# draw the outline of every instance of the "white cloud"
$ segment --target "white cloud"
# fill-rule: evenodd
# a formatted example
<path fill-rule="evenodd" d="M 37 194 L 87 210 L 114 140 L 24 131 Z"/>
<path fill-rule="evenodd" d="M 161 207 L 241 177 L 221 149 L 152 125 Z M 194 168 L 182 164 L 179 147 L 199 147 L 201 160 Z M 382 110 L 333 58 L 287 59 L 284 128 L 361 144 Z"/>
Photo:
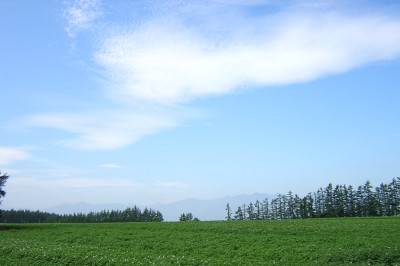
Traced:
<path fill-rule="evenodd" d="M 189 184 L 180 182 L 160 182 L 156 184 L 156 186 L 164 188 L 185 188 L 189 187 Z"/>
<path fill-rule="evenodd" d="M 66 188 L 102 188 L 100 187 L 109 188 L 138 188 L 140 185 L 130 180 L 114 178 L 111 180 L 98 179 L 80 178 L 71 178 L 69 179 L 55 180 L 54 182 L 56 186 Z"/>
<path fill-rule="evenodd" d="M 67 21 L 66 31 L 70 37 L 75 37 L 78 32 L 89 28 L 96 19 L 102 15 L 102 12 L 100 6 L 100 0 L 74 0 L 72 1 L 67 1 L 67 6 L 64 12 L 64 17 Z"/>
<path fill-rule="evenodd" d="M 102 168 L 108 168 L 115 169 L 122 168 L 123 166 L 116 164 L 100 164 L 102 165 L 98 165 Z"/>
<path fill-rule="evenodd" d="M 34 126 L 39 127 L 48 127 L 63 130 L 71 133 L 77 136 L 70 139 L 64 140 L 58 143 L 63 146 L 81 149 L 92 150 L 120 148 L 134 143 L 144 136 L 155 133 L 163 129 L 179 126 L 181 116 L 172 114 L 171 112 L 159 113 L 152 111 L 128 110 L 121 110 L 117 111 L 111 110 L 101 110 L 87 113 L 73 114 L 58 114 L 38 115 L 31 117 L 29 123 Z"/>
<path fill-rule="evenodd" d="M 8 165 L 13 163 L 13 162 L 26 160 L 30 157 L 29 153 L 24 150 L 25 149 L 10 147 L 0 147 L 0 165 Z"/>
<path fill-rule="evenodd" d="M 33 188 L 46 189 L 50 189 L 54 190 L 59 189 L 82 189 L 89 188 L 93 189 L 98 188 L 117 188 L 136 189 L 142 186 L 140 184 L 127 179 L 120 179 L 116 178 L 110 179 L 104 179 L 98 178 L 94 179 L 90 178 L 69 178 L 53 179 L 49 179 L 26 177 L 17 177 L 12 180 L 12 185 L 23 186 Z"/>
<path fill-rule="evenodd" d="M 385 60 L 397 57 L 400 53 L 400 20 L 373 14 L 360 15 L 340 13 L 326 13 L 319 14 L 308 11 L 303 13 L 292 11 L 252 18 L 245 16 L 238 16 L 225 21 L 209 22 L 207 16 L 198 24 L 186 24 L 187 17 L 172 17 L 152 19 L 141 25 L 115 32 L 106 38 L 95 55 L 95 61 L 104 68 L 104 73 L 110 82 L 110 89 L 113 94 L 119 93 L 121 98 L 131 97 L 132 100 L 165 104 L 183 103 L 199 97 L 229 93 L 245 86 L 265 86 L 282 85 L 313 80 L 331 74 L 343 72 L 377 60 Z"/>

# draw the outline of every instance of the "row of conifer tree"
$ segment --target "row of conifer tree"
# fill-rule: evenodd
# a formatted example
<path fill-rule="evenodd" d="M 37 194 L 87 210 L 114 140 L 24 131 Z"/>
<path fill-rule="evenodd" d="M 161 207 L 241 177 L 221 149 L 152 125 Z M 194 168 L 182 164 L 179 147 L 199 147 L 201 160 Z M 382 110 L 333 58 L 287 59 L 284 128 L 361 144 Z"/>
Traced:
<path fill-rule="evenodd" d="M 290 192 L 286 194 L 280 194 L 276 197 L 270 200 L 266 199 L 258 202 L 240 205 L 234 213 L 228 203 L 226 207 L 227 214 L 226 220 L 275 220 L 328 217 L 358 217 L 381 216 L 393 216 L 400 215 L 400 178 L 396 177 L 388 184 L 383 183 L 379 186 L 374 188 L 369 181 L 354 189 L 353 186 L 339 185 L 334 186 L 330 184 L 325 188 L 319 188 L 316 192 L 308 193 L 304 198 Z"/>
<path fill-rule="evenodd" d="M 5 223 L 84 223 L 119 222 L 163 222 L 163 216 L 161 212 L 146 208 L 142 211 L 136 205 L 132 208 L 128 208 L 122 211 L 118 210 L 104 210 L 100 212 L 78 213 L 61 215 L 59 214 L 38 211 L 22 210 L 10 210 L 2 211 L 0 218 L 0 222 Z"/>

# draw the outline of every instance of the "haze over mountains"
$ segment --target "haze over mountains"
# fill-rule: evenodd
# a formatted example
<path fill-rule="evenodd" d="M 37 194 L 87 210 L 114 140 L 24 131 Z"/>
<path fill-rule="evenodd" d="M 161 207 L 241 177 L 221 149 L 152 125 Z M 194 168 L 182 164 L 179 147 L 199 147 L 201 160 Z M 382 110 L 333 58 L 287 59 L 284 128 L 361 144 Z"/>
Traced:
<path fill-rule="evenodd" d="M 160 211 L 163 215 L 165 221 L 178 221 L 181 214 L 191 212 L 193 215 L 201 220 L 225 220 L 226 214 L 226 204 L 229 203 L 233 212 L 236 211 L 237 207 L 247 203 L 258 201 L 256 200 L 262 201 L 266 198 L 272 199 L 274 195 L 255 193 L 254 194 L 248 195 L 228 196 L 221 198 L 209 200 L 203 200 L 192 198 L 187 199 L 165 204 L 160 203 L 146 206 L 137 204 L 126 205 L 117 203 L 111 204 L 92 204 L 84 202 L 65 204 L 60 205 L 44 210 L 44 211 L 61 214 L 85 213 L 94 212 L 98 212 L 104 210 L 122 210 L 128 207 L 132 207 L 135 205 L 144 210 L 145 207 Z"/>

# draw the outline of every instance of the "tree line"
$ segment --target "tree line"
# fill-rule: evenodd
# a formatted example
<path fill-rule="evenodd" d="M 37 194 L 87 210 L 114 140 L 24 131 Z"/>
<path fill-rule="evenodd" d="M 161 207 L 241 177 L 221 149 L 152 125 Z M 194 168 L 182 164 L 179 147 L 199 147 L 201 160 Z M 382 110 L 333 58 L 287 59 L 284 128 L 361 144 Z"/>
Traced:
<path fill-rule="evenodd" d="M 123 211 L 119 210 L 103 211 L 97 212 L 66 214 L 62 215 L 58 214 L 38 211 L 22 210 L 10 210 L 2 211 L 0 219 L 0 223 L 97 223 L 120 222 L 163 222 L 163 215 L 158 211 L 146 208 L 142 211 L 136 205 L 132 208 L 127 208 Z"/>
<path fill-rule="evenodd" d="M 200 221 L 197 217 L 193 217 L 193 215 L 190 211 L 189 213 L 182 213 L 179 218 L 179 221 L 182 222 Z"/>
<path fill-rule="evenodd" d="M 244 204 L 238 207 L 234 214 L 228 202 L 226 209 L 227 213 L 226 220 L 273 220 L 296 219 L 312 218 L 335 217 L 358 217 L 381 216 L 393 216 L 400 215 L 400 178 L 396 177 L 388 184 L 383 183 L 374 189 L 369 180 L 356 188 L 352 186 L 340 185 L 335 186 L 330 183 L 326 188 L 319 188 L 316 192 L 308 193 L 305 197 L 300 197 L 290 191 L 286 194 L 280 194 L 275 198 L 269 201 L 268 198 L 254 203 Z"/>

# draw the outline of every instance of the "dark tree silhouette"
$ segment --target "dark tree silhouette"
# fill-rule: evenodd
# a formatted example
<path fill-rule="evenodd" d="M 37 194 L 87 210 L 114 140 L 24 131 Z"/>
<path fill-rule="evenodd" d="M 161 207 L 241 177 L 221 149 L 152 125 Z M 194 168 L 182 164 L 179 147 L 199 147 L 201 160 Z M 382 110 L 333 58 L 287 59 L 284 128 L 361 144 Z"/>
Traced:
<path fill-rule="evenodd" d="M 87 214 L 81 213 L 77 213 L 65 215 L 36 211 L 24 210 L 7 210 L 3 212 L 0 222 L 7 223 L 54 223 L 58 222 L 65 223 L 91 223 L 114 222 L 163 222 L 163 215 L 158 211 L 146 208 L 143 212 L 137 207 L 135 206 L 132 208 L 128 208 L 122 211 L 118 210 L 95 212 L 91 212 Z"/>
<path fill-rule="evenodd" d="M 229 204 L 228 202 L 226 208 L 227 214 L 226 219 L 228 220 L 232 220 L 232 212 Z"/>
<path fill-rule="evenodd" d="M 201 220 L 197 219 L 199 218 L 193 217 L 192 213 L 188 212 L 190 213 L 182 213 L 180 216 L 179 221 L 184 222 L 199 221 Z"/>
<path fill-rule="evenodd" d="M 3 186 L 4 187 L 6 182 L 9 177 L 7 174 L 2 174 L 0 170 L 0 205 L 1 203 L 1 198 L 5 196 L 6 194 L 7 193 L 3 190 Z"/>

